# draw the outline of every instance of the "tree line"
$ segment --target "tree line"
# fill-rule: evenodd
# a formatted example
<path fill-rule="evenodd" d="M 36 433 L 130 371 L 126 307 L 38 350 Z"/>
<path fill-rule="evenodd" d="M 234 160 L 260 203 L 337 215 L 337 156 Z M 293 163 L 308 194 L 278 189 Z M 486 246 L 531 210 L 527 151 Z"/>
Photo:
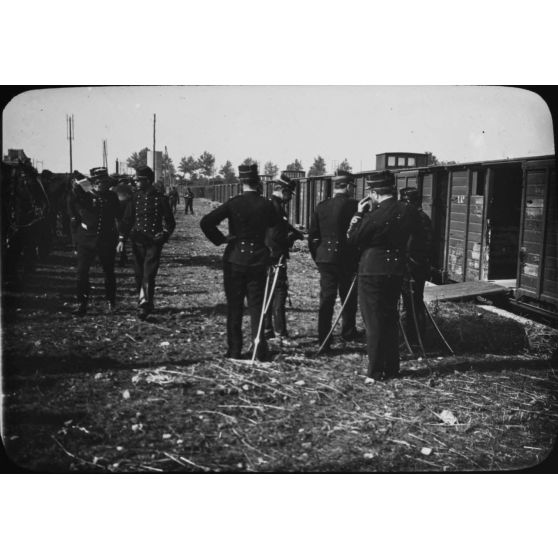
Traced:
<path fill-rule="evenodd" d="M 162 157 L 162 177 L 174 176 L 179 183 L 206 183 L 210 181 L 228 183 L 234 183 L 238 181 L 235 167 L 229 159 L 219 168 L 217 174 L 215 166 L 216 158 L 212 153 L 205 151 L 197 158 L 191 155 L 182 157 L 178 165 L 178 175 L 172 160 L 165 151 Z M 148 148 L 146 147 L 132 154 L 127 160 L 128 167 L 136 169 L 140 166 L 148 164 Z M 307 172 L 307 176 L 318 176 L 327 174 L 327 168 L 325 160 L 322 156 L 317 155 Z M 279 174 L 279 167 L 271 161 L 267 161 L 263 168 L 263 174 L 269 176 L 273 179 Z M 428 156 L 428 165 L 447 164 L 455 163 L 455 161 L 441 161 L 430 152 L 425 152 Z M 286 166 L 286 171 L 304 171 L 303 163 L 298 159 Z M 334 171 L 352 172 L 352 167 L 346 158 L 339 163 Z M 241 164 L 259 164 L 256 160 L 251 157 L 246 157 Z"/>

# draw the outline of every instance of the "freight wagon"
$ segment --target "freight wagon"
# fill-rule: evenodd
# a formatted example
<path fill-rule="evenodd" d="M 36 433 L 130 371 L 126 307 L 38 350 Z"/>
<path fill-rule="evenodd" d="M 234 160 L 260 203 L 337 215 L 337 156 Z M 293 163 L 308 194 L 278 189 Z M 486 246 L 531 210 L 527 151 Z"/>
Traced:
<path fill-rule="evenodd" d="M 435 243 L 432 279 L 438 283 L 483 280 L 515 280 L 515 300 L 517 304 L 535 306 L 553 315 L 558 315 L 558 214 L 556 194 L 555 156 L 543 156 L 445 165 L 393 169 L 397 190 L 410 187 L 418 189 L 422 196 L 422 207 L 432 220 Z M 289 220 L 303 229 L 308 229 L 316 204 L 332 195 L 332 175 L 308 177 L 297 176 L 297 186 L 288 208 Z M 216 185 L 212 199 L 222 202 L 242 191 L 238 185 Z M 353 174 L 355 184 L 354 195 L 358 200 L 365 196 L 366 180 L 376 171 L 365 171 Z M 266 181 L 265 192 L 270 195 L 273 181 Z"/>

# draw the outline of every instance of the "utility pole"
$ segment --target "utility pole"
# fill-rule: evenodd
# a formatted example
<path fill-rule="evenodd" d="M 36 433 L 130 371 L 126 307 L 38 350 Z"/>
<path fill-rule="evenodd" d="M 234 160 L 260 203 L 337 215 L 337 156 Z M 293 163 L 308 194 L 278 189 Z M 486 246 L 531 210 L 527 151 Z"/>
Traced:
<path fill-rule="evenodd" d="M 102 166 L 108 169 L 108 164 L 107 145 L 107 141 L 105 138 L 103 141 L 103 159 Z"/>
<path fill-rule="evenodd" d="M 153 171 L 155 175 L 156 169 L 156 114 L 154 114 L 153 121 Z"/>
<path fill-rule="evenodd" d="M 171 184 L 170 174 L 169 170 L 168 161 L 168 154 L 167 147 L 166 144 L 164 148 L 165 150 L 165 159 L 167 163 L 167 168 L 166 168 L 164 180 L 165 186 L 167 186 L 170 188 Z M 166 177 L 168 177 L 168 185 L 166 183 Z"/>
<path fill-rule="evenodd" d="M 116 174 L 120 174 L 119 171 L 119 162 L 118 158 L 116 158 L 116 162 L 115 166 L 116 170 Z"/>
<path fill-rule="evenodd" d="M 66 115 L 67 129 L 67 138 L 69 142 L 69 146 L 70 168 L 70 175 L 73 171 L 72 150 L 72 142 L 74 138 L 74 115 Z"/>

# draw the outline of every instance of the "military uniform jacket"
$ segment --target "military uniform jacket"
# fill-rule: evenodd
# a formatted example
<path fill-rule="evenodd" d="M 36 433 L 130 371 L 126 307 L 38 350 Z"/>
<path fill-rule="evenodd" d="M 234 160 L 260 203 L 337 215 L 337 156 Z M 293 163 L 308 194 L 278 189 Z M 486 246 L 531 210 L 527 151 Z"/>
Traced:
<path fill-rule="evenodd" d="M 266 234 L 266 244 L 271 252 L 271 256 L 274 260 L 278 260 L 282 256 L 287 260 L 289 257 L 289 249 L 295 240 L 303 238 L 302 233 L 295 228 L 288 222 L 288 218 L 285 212 L 282 200 L 278 196 L 273 196 L 270 200 L 277 214 L 278 222 L 275 226 L 269 228 Z"/>
<path fill-rule="evenodd" d="M 256 192 L 246 192 L 233 197 L 202 218 L 200 225 L 207 238 L 216 245 L 220 245 L 228 241 L 218 228 L 219 224 L 228 218 L 230 241 L 224 253 L 224 261 L 238 266 L 255 267 L 268 265 L 270 253 L 268 248 L 265 244 L 266 232 L 269 227 L 273 227 L 280 221 L 271 202 L 261 196 Z"/>
<path fill-rule="evenodd" d="M 356 249 L 347 243 L 346 233 L 351 219 L 358 207 L 358 201 L 345 194 L 336 194 L 334 197 L 323 201 L 317 205 L 310 224 L 308 242 L 311 255 L 317 264 L 324 263 L 339 264 L 353 269 L 356 268 L 358 258 Z"/>
<path fill-rule="evenodd" d="M 133 195 L 129 204 L 127 205 L 124 216 L 119 225 L 119 229 L 121 236 L 125 237 L 129 234 L 132 239 L 137 241 L 146 242 L 153 241 L 157 235 L 162 236 L 166 241 L 176 227 L 174 216 L 170 207 L 167 197 L 155 190 L 145 191 L 140 190 Z"/>
<path fill-rule="evenodd" d="M 122 210 L 117 196 L 109 190 L 98 193 L 84 191 L 77 185 L 72 191 L 68 201 L 68 212 L 76 241 L 97 240 L 111 242 L 116 241 L 118 234 L 117 221 L 122 215 Z"/>
<path fill-rule="evenodd" d="M 431 265 L 433 253 L 433 241 L 432 224 L 430 219 L 423 210 L 419 208 L 418 213 L 420 221 L 420 227 L 411 237 L 409 243 L 409 260 L 411 271 L 416 271 L 429 274 Z"/>
<path fill-rule="evenodd" d="M 351 222 L 347 235 L 349 243 L 359 249 L 361 253 L 359 267 L 359 275 L 404 275 L 407 264 L 407 246 L 410 235 L 419 231 L 420 223 L 417 209 L 403 202 L 399 202 L 392 198 L 388 198 L 380 203 L 378 207 L 361 217 L 356 215 Z"/>

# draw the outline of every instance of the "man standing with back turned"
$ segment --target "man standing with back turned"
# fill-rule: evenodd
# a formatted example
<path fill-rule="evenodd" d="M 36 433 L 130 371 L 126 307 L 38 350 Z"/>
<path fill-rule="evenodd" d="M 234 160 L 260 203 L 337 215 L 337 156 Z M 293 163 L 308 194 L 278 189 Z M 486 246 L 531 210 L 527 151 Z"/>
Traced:
<path fill-rule="evenodd" d="M 357 209 L 357 201 L 349 196 L 349 188 L 353 187 L 349 173 L 341 173 L 333 178 L 333 197 L 325 200 L 317 205 L 310 224 L 308 240 L 309 250 L 320 272 L 320 296 L 318 326 L 318 343 L 320 347 L 325 340 L 331 327 L 334 307 L 338 291 L 342 303 L 344 303 L 355 275 L 358 261 L 356 248 L 347 244 L 346 234 L 351 218 Z M 353 288 L 342 314 L 342 338 L 346 341 L 353 341 L 357 335 L 355 324 L 357 304 L 356 288 Z M 327 351 L 331 342 L 331 338 L 323 349 Z"/>
<path fill-rule="evenodd" d="M 425 282 L 430 279 L 433 250 L 433 239 L 432 222 L 426 213 L 422 209 L 421 196 L 417 188 L 406 188 L 400 191 L 400 200 L 416 207 L 419 215 L 421 226 L 417 234 L 413 234 L 409 242 L 408 253 L 408 265 L 406 277 L 404 278 L 402 294 L 405 318 L 404 322 L 408 338 L 411 345 L 416 345 L 418 341 L 418 333 L 423 338 L 425 327 L 425 308 L 423 298 Z"/>
<path fill-rule="evenodd" d="M 287 261 L 289 257 L 289 251 L 295 241 L 303 239 L 303 234 L 289 223 L 285 208 L 292 198 L 296 185 L 288 176 L 282 174 L 280 179 L 275 181 L 271 200 L 278 217 L 278 223 L 267 231 L 266 243 L 271 253 L 272 272 L 277 274 L 276 286 L 269 310 L 265 317 L 265 335 L 267 339 L 274 338 L 276 334 L 281 345 L 289 345 L 286 317 L 286 303 L 289 288 L 287 270 Z"/>
<path fill-rule="evenodd" d="M 243 193 L 230 199 L 202 218 L 200 225 L 207 238 L 216 245 L 227 243 L 223 259 L 224 285 L 227 302 L 227 331 L 228 349 L 226 357 L 240 359 L 242 348 L 242 323 L 244 299 L 246 296 L 251 320 L 252 340 L 256 339 L 260 322 L 266 279 L 266 274 L 270 253 L 265 244 L 266 228 L 276 225 L 278 218 L 271 202 L 258 194 L 260 183 L 257 165 L 239 165 L 239 176 L 243 189 Z M 267 343 L 261 330 L 256 358 L 260 360 L 267 360 L 268 355 Z M 224 219 L 228 219 L 229 235 L 223 235 L 218 226 Z"/>
<path fill-rule="evenodd" d="M 403 202 L 398 202 L 395 198 L 395 180 L 392 171 L 382 171 L 374 174 L 371 180 L 367 181 L 370 194 L 358 203 L 358 211 L 352 219 L 347 235 L 350 244 L 360 249 L 361 253 L 358 274 L 359 287 L 358 291 L 361 310 L 366 327 L 367 339 L 367 349 L 369 361 L 368 376 L 376 380 L 397 376 L 399 369 L 398 304 L 406 263 L 406 249 L 409 235 L 416 232 L 420 226 L 416 208 Z M 365 214 L 371 205 L 373 210 Z"/>

